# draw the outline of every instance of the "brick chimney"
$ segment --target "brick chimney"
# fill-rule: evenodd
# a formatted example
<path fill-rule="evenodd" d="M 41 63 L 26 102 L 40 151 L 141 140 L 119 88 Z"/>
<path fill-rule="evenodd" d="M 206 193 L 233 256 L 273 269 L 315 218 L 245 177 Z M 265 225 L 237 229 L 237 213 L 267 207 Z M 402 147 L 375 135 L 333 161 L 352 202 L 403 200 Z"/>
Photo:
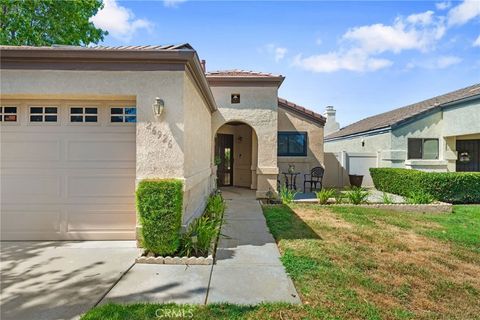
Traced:
<path fill-rule="evenodd" d="M 324 115 L 326 118 L 326 122 L 324 128 L 324 136 L 328 136 L 328 135 L 337 131 L 341 128 L 339 124 L 336 120 L 336 111 L 333 106 L 327 106 Z"/>
<path fill-rule="evenodd" d="M 201 61 L 201 65 L 204 73 L 205 73 L 207 72 L 206 67 L 206 60 L 202 59 Z"/>

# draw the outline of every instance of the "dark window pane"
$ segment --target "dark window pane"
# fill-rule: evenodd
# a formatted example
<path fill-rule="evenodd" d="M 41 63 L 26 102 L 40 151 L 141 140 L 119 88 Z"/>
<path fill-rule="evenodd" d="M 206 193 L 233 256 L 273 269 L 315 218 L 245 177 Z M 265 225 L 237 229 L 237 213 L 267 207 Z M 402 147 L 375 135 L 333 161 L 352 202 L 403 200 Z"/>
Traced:
<path fill-rule="evenodd" d="M 53 114 L 51 113 L 56 114 L 57 112 L 57 107 L 46 107 L 45 109 L 45 113 L 46 113 Z"/>
<path fill-rule="evenodd" d="M 15 115 L 4 115 L 4 121 L 7 122 L 16 122 L 17 120 L 17 116 Z"/>
<path fill-rule="evenodd" d="M 30 117 L 30 121 L 33 122 L 42 122 L 43 120 L 43 116 L 41 115 L 31 115 Z"/>
<path fill-rule="evenodd" d="M 131 107 L 129 108 L 125 108 L 125 114 L 134 115 L 136 114 L 136 109 L 135 107 Z"/>
<path fill-rule="evenodd" d="M 83 116 L 71 116 L 70 118 L 71 122 L 83 122 Z"/>
<path fill-rule="evenodd" d="M 136 122 L 136 116 L 126 116 L 125 118 L 125 122 L 134 123 Z"/>
<path fill-rule="evenodd" d="M 292 134 L 289 138 L 289 153 L 292 154 L 300 155 L 304 153 L 304 149 L 305 141 L 304 136 L 300 134 Z"/>
<path fill-rule="evenodd" d="M 123 117 L 121 116 L 111 116 L 111 122 L 123 122 Z"/>
<path fill-rule="evenodd" d="M 111 108 L 111 114 L 123 114 L 123 108 Z"/>
<path fill-rule="evenodd" d="M 288 154 L 288 136 L 289 135 L 279 134 L 278 139 L 278 154 L 281 155 Z"/>
<path fill-rule="evenodd" d="M 57 116 L 55 115 L 45 115 L 45 122 L 56 122 L 57 120 Z"/>
<path fill-rule="evenodd" d="M 408 139 L 408 159 L 422 159 L 422 139 Z"/>
<path fill-rule="evenodd" d="M 85 116 L 85 122 L 97 122 L 97 116 Z"/>
<path fill-rule="evenodd" d="M 278 137 L 278 152 L 277 150 L 279 156 L 306 156 L 306 150 L 307 136 L 305 133 L 289 132 L 279 132 Z"/>
<path fill-rule="evenodd" d="M 41 107 L 31 107 L 30 109 L 30 113 L 32 114 L 39 113 L 43 113 L 43 108 Z"/>
<path fill-rule="evenodd" d="M 4 113 L 17 113 L 17 107 L 4 107 Z"/>
<path fill-rule="evenodd" d="M 71 108 L 71 114 L 82 114 L 83 112 L 83 108 L 73 107 L 75 108 Z"/>
<path fill-rule="evenodd" d="M 85 108 L 85 113 L 88 114 L 97 114 L 97 108 Z"/>

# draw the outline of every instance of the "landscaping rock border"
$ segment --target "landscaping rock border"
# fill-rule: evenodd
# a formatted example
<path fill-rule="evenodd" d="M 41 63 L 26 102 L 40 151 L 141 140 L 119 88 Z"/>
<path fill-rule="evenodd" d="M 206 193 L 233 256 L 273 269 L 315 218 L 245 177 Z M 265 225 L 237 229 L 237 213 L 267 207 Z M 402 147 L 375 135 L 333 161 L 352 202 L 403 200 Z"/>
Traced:
<path fill-rule="evenodd" d="M 214 261 L 213 254 L 210 254 L 206 257 L 177 257 L 179 256 L 174 257 L 166 256 L 167 257 L 160 256 L 156 257 L 152 256 L 146 256 L 142 255 L 142 256 L 136 258 L 135 262 L 145 264 L 156 264 L 179 265 L 212 265 Z"/>
<path fill-rule="evenodd" d="M 401 212 L 433 213 L 452 213 L 453 205 L 449 203 L 441 202 L 437 202 L 429 204 L 419 204 L 397 203 L 388 204 L 380 203 L 370 203 L 357 205 L 346 203 L 337 204 L 333 203 L 324 205 L 320 205 L 317 200 L 312 199 L 312 201 L 307 201 L 295 202 L 293 203 L 300 204 L 316 204 L 319 206 L 328 208 L 329 207 L 357 207 L 372 208 L 389 210 Z M 276 205 L 274 204 L 268 204 L 264 202 L 260 202 L 261 205 Z"/>

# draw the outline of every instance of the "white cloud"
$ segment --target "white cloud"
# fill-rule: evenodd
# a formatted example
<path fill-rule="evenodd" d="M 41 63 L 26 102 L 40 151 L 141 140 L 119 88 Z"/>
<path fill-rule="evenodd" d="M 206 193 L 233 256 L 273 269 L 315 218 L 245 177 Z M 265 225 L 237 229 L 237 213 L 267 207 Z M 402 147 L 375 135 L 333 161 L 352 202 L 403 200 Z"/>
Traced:
<path fill-rule="evenodd" d="M 284 58 L 288 50 L 285 48 L 281 47 L 277 47 L 276 49 L 275 47 L 275 61 L 278 62 Z"/>
<path fill-rule="evenodd" d="M 317 45 L 322 45 L 323 42 L 321 38 L 318 37 L 315 42 Z"/>
<path fill-rule="evenodd" d="M 298 66 L 304 69 L 321 73 L 329 73 L 344 70 L 358 72 L 373 71 L 388 67 L 392 65 L 392 61 L 386 59 L 372 58 L 360 50 L 352 50 L 344 53 L 332 52 L 324 54 L 315 55 L 304 58 L 300 55 L 297 55 L 294 60 L 294 65 Z"/>
<path fill-rule="evenodd" d="M 164 0 L 164 6 L 167 7 L 175 8 L 179 6 L 182 3 L 186 2 L 188 0 Z"/>
<path fill-rule="evenodd" d="M 445 10 L 449 8 L 450 6 L 451 8 L 451 2 L 449 1 L 445 1 L 441 2 L 435 4 L 437 10 Z"/>
<path fill-rule="evenodd" d="M 285 56 L 288 51 L 288 49 L 284 47 L 278 46 L 272 43 L 270 43 L 259 49 L 259 52 L 263 53 L 265 52 L 274 57 L 275 62 L 278 62 L 285 58 Z"/>
<path fill-rule="evenodd" d="M 427 50 L 439 39 L 444 35 L 445 30 L 442 18 L 434 19 L 432 10 L 423 13 L 410 15 L 406 19 L 398 17 L 392 25 L 375 24 L 353 28 L 349 30 L 343 35 L 343 39 L 353 42 L 359 47 L 370 53 L 380 53 L 388 51 L 398 53 L 404 50 L 408 50 L 415 49 L 423 51 Z"/>
<path fill-rule="evenodd" d="M 447 21 L 449 26 L 462 25 L 475 18 L 480 16 L 480 1 L 476 0 L 465 0 L 461 4 L 449 10 L 447 17 Z"/>
<path fill-rule="evenodd" d="M 444 69 L 456 64 L 462 63 L 462 59 L 460 57 L 454 56 L 448 55 L 450 56 L 442 56 L 431 59 L 429 59 L 421 61 L 417 61 L 411 62 L 407 64 L 407 69 L 417 68 L 416 67 L 428 69 Z"/>
<path fill-rule="evenodd" d="M 145 19 L 136 19 L 132 11 L 125 7 L 121 6 L 114 0 L 104 0 L 104 8 L 97 13 L 91 20 L 95 25 L 95 26 L 108 31 L 110 35 L 119 40 L 126 42 L 131 40 L 136 31 L 143 29 L 150 31 L 153 27 L 153 23 Z"/>
<path fill-rule="evenodd" d="M 473 46 L 476 47 L 480 47 L 480 34 L 473 43 Z"/>

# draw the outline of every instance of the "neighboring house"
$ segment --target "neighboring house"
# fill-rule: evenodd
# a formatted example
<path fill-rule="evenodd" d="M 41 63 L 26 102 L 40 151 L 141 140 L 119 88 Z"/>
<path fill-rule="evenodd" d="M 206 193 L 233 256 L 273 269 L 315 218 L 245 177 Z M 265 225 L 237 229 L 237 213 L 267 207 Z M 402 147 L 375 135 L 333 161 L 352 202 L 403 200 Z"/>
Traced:
<path fill-rule="evenodd" d="M 339 180 L 331 184 L 348 184 L 348 174 L 360 174 L 365 175 L 364 185 L 369 186 L 373 185 L 368 172 L 369 167 L 390 167 L 407 168 L 431 171 L 480 171 L 480 83 L 465 88 L 384 113 L 361 120 L 325 137 L 325 158 L 327 169 L 337 170 Z"/>
<path fill-rule="evenodd" d="M 143 179 L 176 178 L 184 182 L 184 225 L 203 212 L 207 197 L 216 185 L 231 185 L 255 189 L 258 197 L 264 197 L 269 190 L 276 190 L 277 180 L 290 164 L 295 164 L 297 170 L 306 174 L 311 168 L 323 164 L 323 133 L 324 117 L 278 97 L 278 89 L 285 78 L 278 75 L 238 70 L 206 73 L 192 46 L 185 44 L 176 46 L 103 47 L 86 48 L 65 46 L 47 47 L 1 47 L 1 233 L 2 240 L 113 239 L 134 239 L 136 222 L 134 190 L 136 183 Z M 299 175 L 298 187 L 303 183 Z"/>

